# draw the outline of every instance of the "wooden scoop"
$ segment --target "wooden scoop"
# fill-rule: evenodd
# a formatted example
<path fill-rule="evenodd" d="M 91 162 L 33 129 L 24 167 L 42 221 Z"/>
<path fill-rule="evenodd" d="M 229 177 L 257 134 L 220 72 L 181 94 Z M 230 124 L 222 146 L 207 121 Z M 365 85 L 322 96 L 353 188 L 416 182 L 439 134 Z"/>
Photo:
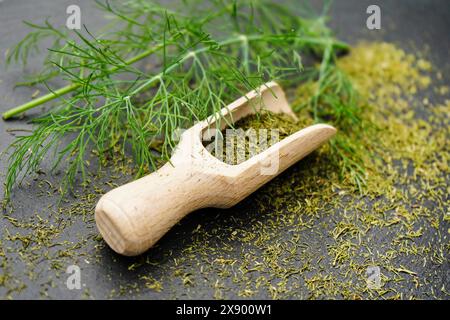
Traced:
<path fill-rule="evenodd" d="M 232 123 L 263 108 L 276 113 L 285 113 L 296 118 L 289 105 L 282 89 L 277 83 L 270 82 L 240 98 L 224 108 L 218 113 L 195 125 L 183 133 L 170 161 L 154 173 L 114 189 L 103 195 L 96 206 L 95 217 L 97 226 L 104 239 L 113 250 L 120 254 L 131 256 L 143 253 L 155 244 L 169 229 L 190 212 L 204 207 L 228 208 L 236 204 L 293 164 L 313 151 L 335 134 L 337 129 L 325 124 L 315 124 L 299 131 L 274 144 L 264 151 L 237 165 L 229 165 L 214 157 L 202 144 L 202 137 L 210 128 L 225 129 L 227 120 Z"/>

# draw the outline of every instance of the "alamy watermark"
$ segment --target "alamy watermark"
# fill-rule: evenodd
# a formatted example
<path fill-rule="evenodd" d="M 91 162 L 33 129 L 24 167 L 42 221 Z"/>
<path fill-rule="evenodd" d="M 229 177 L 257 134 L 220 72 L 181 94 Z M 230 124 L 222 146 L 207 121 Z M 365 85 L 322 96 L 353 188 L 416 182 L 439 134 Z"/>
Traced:
<path fill-rule="evenodd" d="M 69 290 L 80 290 L 82 286 L 81 281 L 81 270 L 79 266 L 77 265 L 69 265 L 66 270 L 66 273 L 70 275 L 66 278 L 66 285 Z"/>
<path fill-rule="evenodd" d="M 66 27 L 71 30 L 80 30 L 81 28 L 81 10 L 79 6 L 77 5 L 70 5 L 66 8 L 66 12 L 69 16 L 67 18 L 66 23 Z"/>
<path fill-rule="evenodd" d="M 367 287 L 370 289 L 380 289 L 381 287 L 381 271 L 379 266 L 368 266 L 366 270 L 366 279 Z"/>
<path fill-rule="evenodd" d="M 206 150 L 212 154 L 218 159 L 229 164 L 240 164 L 259 154 L 264 153 L 258 160 L 260 175 L 276 175 L 279 171 L 280 164 L 279 161 L 280 153 L 278 148 L 267 149 L 280 141 L 280 134 L 279 129 L 255 129 L 251 128 L 246 130 L 240 128 L 232 129 L 230 128 L 223 131 L 215 128 L 207 128 L 203 133 L 201 139 Z M 185 129 L 178 129 L 173 132 L 172 137 L 172 141 L 180 141 L 180 139 L 199 139 L 195 135 L 184 136 Z M 193 150 L 182 150 L 186 152 L 196 152 Z M 195 146 L 194 140 L 189 145 Z M 187 158 L 190 158 L 188 153 Z"/>
<path fill-rule="evenodd" d="M 203 143 L 206 144 L 206 148 L 209 152 L 214 153 L 216 158 L 227 163 L 235 163 L 239 164 L 263 152 L 273 145 L 280 141 L 279 129 L 260 129 L 256 130 L 252 128 L 245 130 L 239 128 L 237 129 L 225 129 L 225 137 L 223 133 L 216 129 L 212 129 L 206 130 L 203 136 Z M 260 165 L 260 175 L 273 175 L 277 173 L 279 168 L 279 154 L 278 149 L 273 149 L 272 152 L 267 152 L 265 156 L 261 158 Z"/>
<path fill-rule="evenodd" d="M 371 5 L 367 7 L 366 13 L 369 14 L 369 15 L 366 21 L 366 25 L 369 30 L 380 30 L 381 28 L 381 8 L 377 5 Z"/>

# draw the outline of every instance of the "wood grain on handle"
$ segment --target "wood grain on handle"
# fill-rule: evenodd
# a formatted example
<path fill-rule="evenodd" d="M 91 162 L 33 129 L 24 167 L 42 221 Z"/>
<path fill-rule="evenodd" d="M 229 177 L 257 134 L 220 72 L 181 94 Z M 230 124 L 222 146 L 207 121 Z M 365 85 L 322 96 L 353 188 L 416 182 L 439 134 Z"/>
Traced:
<path fill-rule="evenodd" d="M 116 252 L 126 255 L 135 255 L 141 253 L 150 247 L 157 241 L 175 224 L 188 213 L 209 204 L 205 195 L 210 194 L 209 185 L 213 182 L 204 176 L 190 172 L 188 167 L 183 168 L 180 164 L 175 167 L 168 163 L 156 172 L 115 189 L 104 195 L 99 202 L 96 209 L 96 219 L 98 228 L 107 242 Z"/>

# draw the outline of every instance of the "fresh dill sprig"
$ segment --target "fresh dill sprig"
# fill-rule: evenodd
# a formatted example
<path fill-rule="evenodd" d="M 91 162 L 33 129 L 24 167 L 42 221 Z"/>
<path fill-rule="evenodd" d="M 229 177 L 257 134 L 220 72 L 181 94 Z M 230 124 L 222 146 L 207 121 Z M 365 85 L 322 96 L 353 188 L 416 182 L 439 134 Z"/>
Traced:
<path fill-rule="evenodd" d="M 338 50 L 347 50 L 349 46 L 334 39 L 325 24 L 325 16 L 312 14 L 302 15 L 293 8 L 269 1 L 225 1 L 219 0 L 183 2 L 182 7 L 169 10 L 156 2 L 145 0 L 131 0 L 121 4 L 112 5 L 108 2 L 97 2 L 99 8 L 112 17 L 111 27 L 105 28 L 107 31 L 95 36 L 86 28 L 83 32 L 74 32 L 69 35 L 58 31 L 47 21 L 43 26 L 29 24 L 35 30 L 12 51 L 7 61 L 20 60 L 24 63 L 42 38 L 52 37 L 54 41 L 50 49 L 42 75 L 34 82 L 46 84 L 48 79 L 59 76 L 69 82 L 68 86 L 54 90 L 49 87 L 49 94 L 10 112 L 11 116 L 56 98 L 61 98 L 49 112 L 31 121 L 35 127 L 32 134 L 18 137 L 10 147 L 11 152 L 6 180 L 6 198 L 19 178 L 36 171 L 49 152 L 54 152 L 54 168 L 65 162 L 66 178 L 63 183 L 66 189 L 73 185 L 79 172 L 85 181 L 88 150 L 93 150 L 102 162 L 114 151 L 124 156 L 130 146 L 139 177 L 154 166 L 159 157 L 168 159 L 175 144 L 173 134 L 178 128 L 187 127 L 219 110 L 237 97 L 269 80 L 300 79 L 303 69 L 302 56 L 312 54 L 323 58 L 319 74 L 305 72 L 306 79 L 319 79 L 320 86 L 311 105 L 317 121 L 326 111 L 320 105 L 334 78 L 339 76 L 333 62 Z M 350 118 L 347 110 L 340 110 L 339 101 L 329 103 L 337 120 Z M 153 66 L 149 72 L 141 69 L 132 64 L 148 56 Z M 162 139 L 160 155 L 154 155 L 149 146 Z M 69 144 L 62 144 L 63 137 L 71 137 Z"/>
<path fill-rule="evenodd" d="M 304 109 L 310 111 L 315 122 L 327 122 L 331 123 L 339 129 L 340 133 L 334 138 L 330 142 L 332 157 L 340 168 L 340 177 L 351 176 L 354 184 L 361 192 L 365 184 L 365 172 L 363 159 L 359 155 L 362 153 L 355 150 L 362 145 L 361 140 L 370 124 L 361 122 L 361 100 L 350 79 L 334 62 L 337 58 L 330 44 L 325 49 L 321 63 L 317 66 L 313 66 L 305 71 L 303 78 L 305 82 L 300 88 L 297 99 L 293 106 L 294 110 L 298 112 Z"/>

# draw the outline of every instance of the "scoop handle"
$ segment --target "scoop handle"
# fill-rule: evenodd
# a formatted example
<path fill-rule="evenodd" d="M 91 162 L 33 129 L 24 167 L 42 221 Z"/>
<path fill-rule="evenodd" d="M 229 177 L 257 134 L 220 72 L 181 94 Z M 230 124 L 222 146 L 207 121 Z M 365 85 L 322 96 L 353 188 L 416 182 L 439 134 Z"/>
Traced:
<path fill-rule="evenodd" d="M 208 199 L 201 195 L 208 194 L 207 189 L 210 181 L 208 176 L 193 175 L 189 168 L 181 166 L 173 166 L 169 162 L 157 171 L 149 175 L 114 189 L 102 196 L 95 209 L 95 218 L 97 226 L 104 239 L 113 250 L 120 254 L 131 256 L 141 254 L 155 244 L 167 231 L 187 214 L 208 204 Z"/>

